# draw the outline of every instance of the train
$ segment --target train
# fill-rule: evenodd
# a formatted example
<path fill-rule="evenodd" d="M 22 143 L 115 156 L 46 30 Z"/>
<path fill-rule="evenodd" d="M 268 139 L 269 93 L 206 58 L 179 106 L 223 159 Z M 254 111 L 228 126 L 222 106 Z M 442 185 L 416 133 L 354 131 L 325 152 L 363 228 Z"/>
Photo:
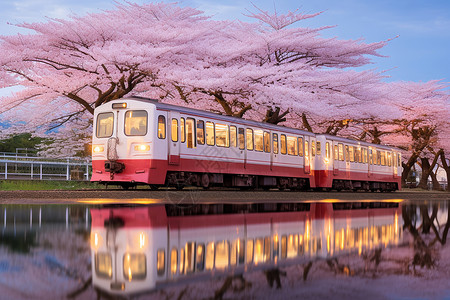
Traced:
<path fill-rule="evenodd" d="M 388 146 L 369 143 L 325 134 L 314 134 L 307 131 L 208 112 L 159 102 L 151 99 L 135 97 L 114 100 L 96 108 L 94 114 L 94 129 L 92 143 L 92 181 L 104 184 L 116 184 L 126 189 L 140 185 L 147 185 L 154 189 L 165 186 L 181 189 L 186 186 L 197 186 L 207 189 L 212 186 L 216 186 L 249 189 L 330 190 L 396 191 L 400 189 L 402 167 L 400 149 Z"/>
<path fill-rule="evenodd" d="M 401 244 L 403 239 L 401 202 L 383 202 L 266 203 L 239 204 L 155 205 L 136 207 L 115 207 L 91 209 L 91 234 L 92 280 L 94 288 L 103 293 L 119 296 L 125 296 L 149 292 L 172 285 L 194 282 L 213 277 L 241 274 L 252 271 L 269 270 L 295 264 L 303 264 L 315 259 L 336 257 L 350 253 L 360 253 Z"/>

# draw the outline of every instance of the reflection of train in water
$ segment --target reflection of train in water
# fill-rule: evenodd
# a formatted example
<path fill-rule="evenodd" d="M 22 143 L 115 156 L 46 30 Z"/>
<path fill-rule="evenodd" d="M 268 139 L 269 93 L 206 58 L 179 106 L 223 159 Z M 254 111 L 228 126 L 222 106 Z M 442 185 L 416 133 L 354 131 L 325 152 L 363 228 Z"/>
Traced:
<path fill-rule="evenodd" d="M 396 244 L 401 240 L 401 210 L 397 202 L 357 202 L 347 203 L 328 203 L 220 204 L 183 206 L 163 205 L 136 207 L 91 209 L 92 223 L 91 235 L 93 283 L 96 288 L 112 294 L 135 293 L 153 289 L 176 280 L 225 271 L 242 272 L 246 269 L 270 267 L 275 264 L 282 265 L 298 260 L 320 257 L 327 257 L 350 251 L 359 251 Z"/>
<path fill-rule="evenodd" d="M 192 185 L 207 188 L 212 185 L 228 187 L 253 188 L 306 189 L 312 188 L 392 191 L 400 188 L 401 160 L 400 150 L 391 147 L 347 139 L 329 135 L 315 134 L 305 131 L 232 117 L 220 115 L 204 111 L 160 103 L 154 100 L 136 97 L 115 100 L 96 108 L 94 118 L 94 132 L 92 144 L 92 181 L 122 185 L 125 189 L 142 183 L 155 188 L 164 185 L 181 188 L 185 185 Z"/>

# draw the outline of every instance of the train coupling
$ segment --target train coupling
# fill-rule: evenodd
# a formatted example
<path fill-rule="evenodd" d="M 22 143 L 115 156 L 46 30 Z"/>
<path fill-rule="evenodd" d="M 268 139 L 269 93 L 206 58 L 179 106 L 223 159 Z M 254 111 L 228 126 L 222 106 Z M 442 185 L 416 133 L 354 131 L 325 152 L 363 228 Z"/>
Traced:
<path fill-rule="evenodd" d="M 122 163 L 114 161 L 105 161 L 105 172 L 109 172 L 113 174 L 116 173 L 120 173 L 125 169 L 125 165 Z"/>

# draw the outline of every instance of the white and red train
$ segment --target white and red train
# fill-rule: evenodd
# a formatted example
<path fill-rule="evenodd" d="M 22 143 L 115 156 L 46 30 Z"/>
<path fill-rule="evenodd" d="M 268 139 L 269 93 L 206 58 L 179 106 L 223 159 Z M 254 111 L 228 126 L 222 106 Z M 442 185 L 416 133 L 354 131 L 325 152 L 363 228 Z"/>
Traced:
<path fill-rule="evenodd" d="M 212 185 L 228 187 L 254 188 L 305 189 L 343 189 L 377 191 L 392 191 L 400 188 L 401 168 L 401 155 L 399 149 L 329 135 L 315 134 L 305 131 L 206 112 L 198 110 L 160 103 L 154 100 L 136 97 L 118 99 L 102 105 L 95 110 L 92 152 L 92 162 L 93 168 L 92 181 L 122 185 L 125 189 L 142 183 L 155 187 L 166 185 L 181 188 L 186 185 L 194 185 L 206 188 Z"/>
<path fill-rule="evenodd" d="M 251 270 L 259 270 L 305 262 L 318 257 L 327 258 L 346 253 L 361 253 L 367 250 L 381 248 L 399 244 L 402 240 L 402 219 L 401 202 L 357 202 L 347 203 L 337 202 L 335 203 L 281 203 L 241 204 L 158 205 L 137 207 L 91 209 L 91 245 L 93 284 L 95 288 L 110 294 L 123 295 L 139 293 L 156 289 L 181 281 L 199 280 L 216 275 L 231 273 L 236 274 Z"/>

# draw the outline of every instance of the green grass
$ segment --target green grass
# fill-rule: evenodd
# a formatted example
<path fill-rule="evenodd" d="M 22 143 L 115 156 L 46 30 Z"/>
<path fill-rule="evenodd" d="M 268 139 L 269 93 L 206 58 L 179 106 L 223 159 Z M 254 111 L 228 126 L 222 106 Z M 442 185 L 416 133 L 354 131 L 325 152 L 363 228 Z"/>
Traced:
<path fill-rule="evenodd" d="M 45 181 L 37 180 L 0 180 L 0 190 L 7 190 L 11 191 L 18 190 L 69 190 L 92 189 L 101 189 L 105 187 L 96 183 L 85 182 L 81 181 L 51 181 L 43 180 Z"/>

